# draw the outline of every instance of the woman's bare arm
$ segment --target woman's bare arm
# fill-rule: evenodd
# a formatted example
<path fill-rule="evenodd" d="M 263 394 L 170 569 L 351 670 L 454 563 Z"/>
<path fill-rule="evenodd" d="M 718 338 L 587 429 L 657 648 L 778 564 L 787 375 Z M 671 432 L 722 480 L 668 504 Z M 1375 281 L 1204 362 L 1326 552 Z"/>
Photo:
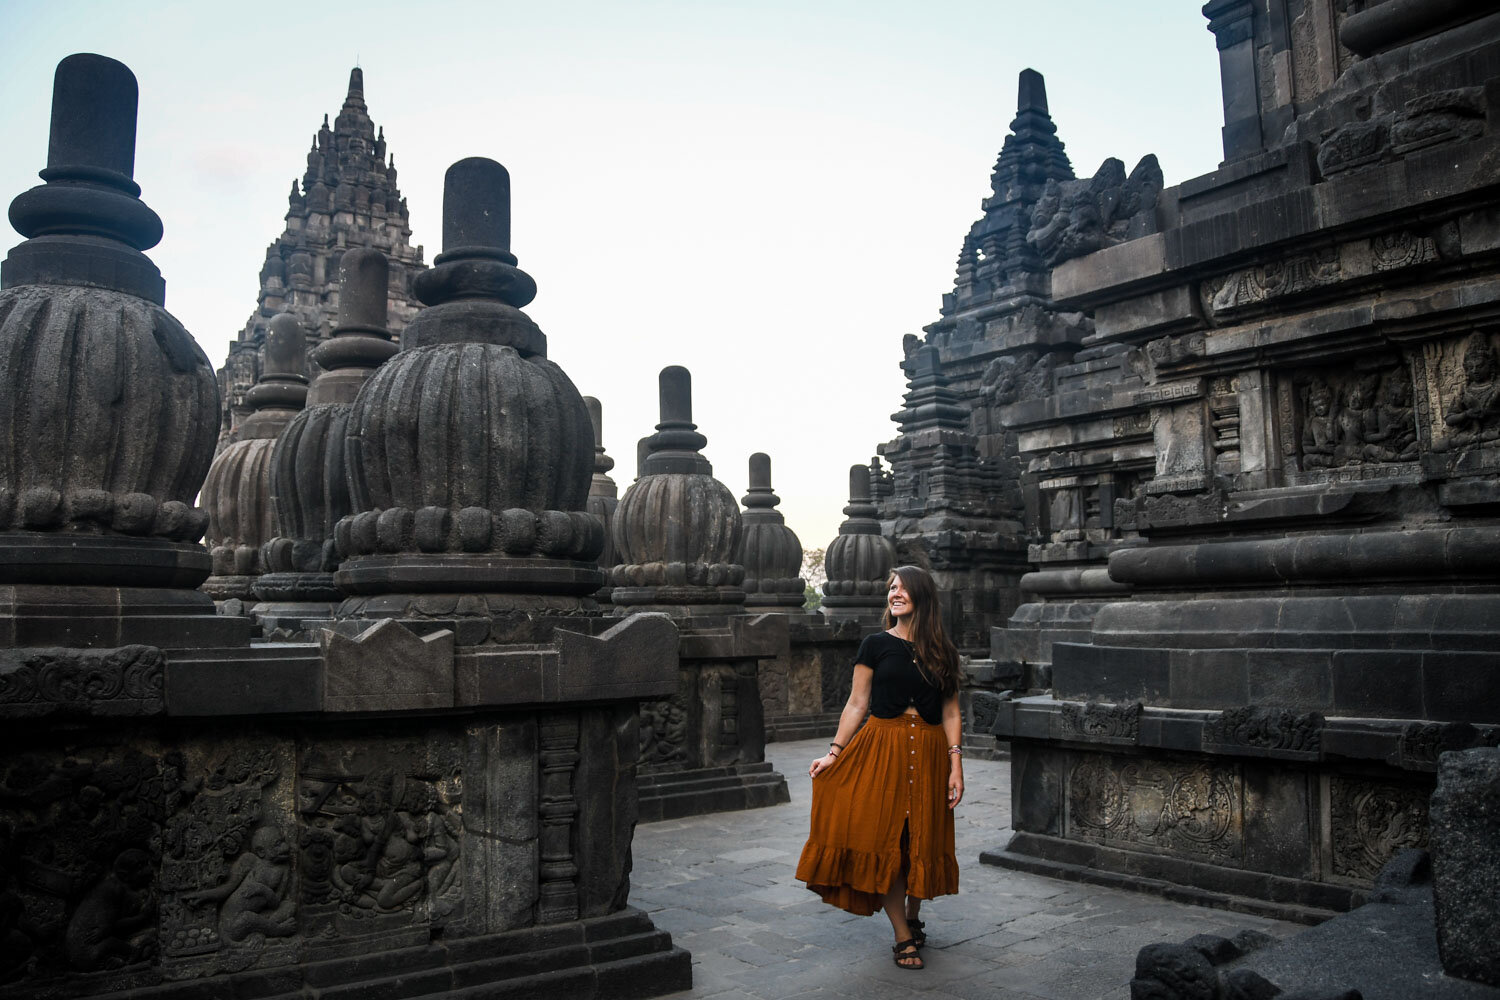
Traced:
<path fill-rule="evenodd" d="M 841 713 L 838 731 L 832 741 L 840 747 L 846 747 L 868 714 L 874 673 L 873 668 L 863 664 L 855 664 L 849 697 Z M 835 754 L 843 751 L 830 748 L 832 752 L 812 762 L 809 772 L 811 776 L 816 776 L 819 771 L 833 762 Z"/>
<path fill-rule="evenodd" d="M 943 726 L 947 743 L 949 747 L 950 771 L 948 783 L 948 804 L 950 809 L 954 808 L 963 797 L 964 785 L 961 753 L 953 752 L 951 748 L 961 746 L 962 738 L 962 716 L 958 694 L 945 700 L 943 707 Z"/>

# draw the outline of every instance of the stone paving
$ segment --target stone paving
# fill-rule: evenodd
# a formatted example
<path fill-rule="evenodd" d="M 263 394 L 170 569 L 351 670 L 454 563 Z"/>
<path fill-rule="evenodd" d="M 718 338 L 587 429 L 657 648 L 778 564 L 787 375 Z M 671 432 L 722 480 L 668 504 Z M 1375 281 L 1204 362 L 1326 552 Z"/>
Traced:
<path fill-rule="evenodd" d="M 793 870 L 806 835 L 810 793 L 807 765 L 827 744 L 821 740 L 768 744 L 767 757 L 789 782 L 792 803 L 744 812 L 723 813 L 639 826 L 635 835 L 631 901 L 692 954 L 694 988 L 673 998 L 838 1000 L 922 997 L 938 1000 L 1085 1000 L 1128 997 L 1136 952 L 1149 942 L 1179 942 L 1197 933 L 1232 934 L 1247 927 L 1281 937 L 1302 929 L 1300 925 L 1166 901 L 1157 897 L 1048 879 L 978 863 L 979 851 L 1003 845 L 1009 838 L 1009 762 L 966 759 L 966 796 L 957 816 L 957 850 L 961 871 L 961 893 L 923 905 L 929 940 L 924 971 L 903 971 L 891 962 L 889 924 L 882 915 L 860 919 L 826 905 L 794 879 Z"/>

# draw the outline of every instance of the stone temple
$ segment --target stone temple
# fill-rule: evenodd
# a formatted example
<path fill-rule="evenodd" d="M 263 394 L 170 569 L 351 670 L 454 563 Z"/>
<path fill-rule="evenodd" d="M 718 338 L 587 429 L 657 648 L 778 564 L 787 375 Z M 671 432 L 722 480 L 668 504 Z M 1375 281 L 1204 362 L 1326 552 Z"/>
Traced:
<path fill-rule="evenodd" d="M 7 997 L 654 996 L 690 986 L 690 957 L 629 902 L 635 824 L 787 802 L 787 783 L 765 760 L 765 742 L 832 733 L 860 638 L 878 626 L 888 570 L 905 561 L 931 568 L 966 665 L 965 746 L 1010 756 L 1013 828 L 980 861 L 1309 922 L 1394 904 L 1432 855 L 1427 907 L 1449 976 L 1500 986 L 1494 943 L 1500 917 L 1500 490 L 1500 9 L 1445 0 L 1212 0 L 1203 10 L 1222 65 L 1224 163 L 1170 187 L 1154 157 L 1075 174 L 1038 72 L 1020 72 L 1015 113 L 936 321 L 904 344 L 895 437 L 851 459 L 846 517 L 826 551 L 822 608 L 804 609 L 800 540 L 780 516 L 769 454 L 748 455 L 749 490 L 740 501 L 716 478 L 692 409 L 692 373 L 662 358 L 659 424 L 639 441 L 632 482 L 606 450 L 605 412 L 548 358 L 548 337 L 525 312 L 538 287 L 510 246 L 511 175 L 491 159 L 457 159 L 445 177 L 442 250 L 427 268 L 356 68 L 341 112 L 318 132 L 261 276 L 257 304 L 220 374 L 165 305 L 163 276 L 145 255 L 164 231 L 134 180 L 136 78 L 104 56 L 72 55 L 57 67 L 44 183 L 15 197 L 9 216 L 23 239 L 0 264 L 0 978 Z M 1207 943 L 1142 949 L 1133 996 L 1272 996 Z"/>
<path fill-rule="evenodd" d="M 363 247 L 380 250 L 387 258 L 390 270 L 387 311 L 391 330 L 397 333 L 421 306 L 411 291 L 411 278 L 423 269 L 423 247 L 411 247 L 408 206 L 398 187 L 394 153 L 388 151 L 383 127 L 378 130 L 367 112 L 362 69 L 352 69 L 345 100 L 331 127 L 327 115 L 312 140 L 302 181 L 292 180 L 284 232 L 267 247 L 255 309 L 232 345 L 219 375 L 223 400 L 221 443 L 232 441 L 249 412 L 245 398 L 261 372 L 260 356 L 272 318 L 282 313 L 297 317 L 305 332 L 309 350 L 331 334 L 337 319 L 340 292 L 339 263 L 344 250 Z"/>
<path fill-rule="evenodd" d="M 1312 921 L 1366 900 L 1377 872 L 1401 849 L 1428 847 L 1434 775 L 1444 752 L 1500 743 L 1500 230 L 1500 16 L 1491 5 L 1402 2 L 1357 5 L 1216 0 L 1203 8 L 1220 57 L 1225 119 L 1221 168 L 1168 188 L 1154 156 L 1076 177 L 1036 72 L 1020 73 L 1018 108 L 938 320 L 905 345 L 906 395 L 897 439 L 878 447 L 890 480 L 875 491 L 881 528 L 903 558 L 930 564 L 946 591 L 948 621 L 972 660 L 969 722 L 1010 745 L 1015 834 L 983 856 L 989 862 L 1063 877 L 1168 886 L 1182 897 Z"/>

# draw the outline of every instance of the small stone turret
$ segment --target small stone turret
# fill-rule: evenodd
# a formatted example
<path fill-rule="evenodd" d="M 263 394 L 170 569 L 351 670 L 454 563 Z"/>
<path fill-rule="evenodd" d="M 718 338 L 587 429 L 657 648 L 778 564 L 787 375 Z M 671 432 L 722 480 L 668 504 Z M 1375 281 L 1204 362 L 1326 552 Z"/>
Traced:
<path fill-rule="evenodd" d="M 386 327 L 389 267 L 380 251 L 360 248 L 347 251 L 342 257 L 339 319 L 332 336 L 312 352 L 321 371 L 308 394 L 308 407 L 291 422 L 277 442 L 270 464 L 270 480 L 280 535 L 264 546 L 266 573 L 256 582 L 256 595 L 273 606 L 255 609 L 268 629 L 287 628 L 296 632 L 304 615 L 326 618 L 342 596 L 332 581 L 338 558 L 334 543 L 334 526 L 351 511 L 346 465 L 348 416 L 355 397 L 374 370 L 397 352 Z"/>
<path fill-rule="evenodd" d="M 843 511 L 847 518 L 840 526 L 838 535 L 827 547 L 824 564 L 827 576 L 822 604 L 825 614 L 835 618 L 848 617 L 874 621 L 879 619 L 885 604 L 886 580 L 896 561 L 896 552 L 891 540 L 883 536 L 870 495 L 870 468 L 862 464 L 849 467 L 850 501 Z"/>
<path fill-rule="evenodd" d="M 203 638 L 186 627 L 168 636 L 175 615 L 214 617 L 211 598 L 195 589 L 210 574 L 210 556 L 199 543 L 209 516 L 192 505 L 211 461 L 218 426 L 215 381 L 207 358 L 182 325 L 164 309 L 164 283 L 157 267 L 142 253 L 162 238 L 162 220 L 140 200 L 133 173 L 138 85 L 128 67 L 102 56 L 81 53 L 62 60 L 55 75 L 48 167 L 40 173 L 45 183 L 14 198 L 9 220 L 27 240 L 12 249 L 0 269 L 0 532 L 0 634 L 23 635 L 10 619 L 37 612 L 46 622 L 23 632 L 35 645 L 113 645 L 146 637 L 157 646 Z M 223 622 L 203 626 L 211 632 L 231 627 Z"/>
<path fill-rule="evenodd" d="M 605 452 L 602 434 L 602 406 L 597 398 L 585 395 L 584 400 L 590 416 L 595 441 L 594 456 L 594 473 L 591 481 L 587 503 L 588 512 L 598 518 L 605 531 L 605 543 L 598 560 L 600 567 L 607 572 L 618 562 L 618 550 L 610 533 L 611 521 L 619 502 L 616 482 L 607 474 L 615 465 L 614 459 Z M 613 588 L 607 584 L 595 597 L 603 601 L 608 601 Z"/>
<path fill-rule="evenodd" d="M 612 573 L 615 605 L 625 607 L 673 608 L 699 614 L 739 612 L 745 603 L 744 567 L 735 561 L 741 527 L 741 514 L 731 492 L 712 475 L 712 466 L 699 450 L 708 442 L 691 420 L 691 376 L 687 369 L 670 365 L 660 373 L 660 422 L 650 439 L 641 477 L 627 490 L 614 515 L 611 530 L 621 558 Z"/>
<path fill-rule="evenodd" d="M 361 389 L 349 415 L 349 480 L 353 513 L 339 522 L 335 534 L 341 562 L 337 585 L 352 594 L 473 593 L 590 595 L 605 581 L 595 561 L 604 544 L 604 529 L 585 509 L 594 460 L 592 429 L 583 399 L 565 373 L 546 358 L 546 337 L 521 308 L 534 298 L 536 285 L 510 252 L 510 178 L 503 165 L 472 157 L 450 166 L 445 179 L 444 252 L 415 282 L 416 295 L 426 304 L 402 334 L 403 351 L 380 368 Z M 365 602 L 353 601 L 340 614 L 361 615 Z"/>
<path fill-rule="evenodd" d="M 266 337 L 261 375 L 245 399 L 251 411 L 235 441 L 215 455 L 200 497 L 210 516 L 207 539 L 213 561 L 213 574 L 203 586 L 218 601 L 251 598 L 254 581 L 265 569 L 260 547 L 274 536 L 277 529 L 271 497 L 271 460 L 278 438 L 302 408 L 308 395 L 305 352 L 305 335 L 295 315 L 282 314 L 273 319 Z"/>
<path fill-rule="evenodd" d="M 785 523 L 784 516 L 775 509 L 780 502 L 771 485 L 771 459 L 765 453 L 754 453 L 749 458 L 749 488 L 743 499 L 742 529 L 737 559 L 745 568 L 746 604 L 757 610 L 785 610 L 802 607 L 806 598 L 806 583 L 799 575 L 802 561 L 802 546 L 796 535 Z"/>

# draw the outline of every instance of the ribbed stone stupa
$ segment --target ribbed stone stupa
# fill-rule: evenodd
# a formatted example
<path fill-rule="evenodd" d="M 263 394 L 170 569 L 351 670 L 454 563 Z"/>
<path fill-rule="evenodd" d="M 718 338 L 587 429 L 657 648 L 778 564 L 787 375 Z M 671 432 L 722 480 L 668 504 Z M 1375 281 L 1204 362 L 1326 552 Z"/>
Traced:
<path fill-rule="evenodd" d="M 215 456 L 200 496 L 210 518 L 206 540 L 213 560 L 213 574 L 203 586 L 217 601 L 250 599 L 256 578 L 265 571 L 261 548 L 277 531 L 272 503 L 270 466 L 277 439 L 298 414 L 308 397 L 305 336 L 297 317 L 283 313 L 273 319 L 265 338 L 264 361 L 256 384 L 245 397 L 251 414 L 243 421 L 237 438 Z"/>
<path fill-rule="evenodd" d="M 114 645 L 150 633 L 155 645 L 182 642 L 188 634 L 158 635 L 165 623 L 213 613 L 211 598 L 195 589 L 210 574 L 210 556 L 199 543 L 209 516 L 192 504 L 210 464 L 218 425 L 215 380 L 207 358 L 182 325 L 164 309 L 164 283 L 159 270 L 142 252 L 160 242 L 161 219 L 141 201 L 133 179 L 137 86 L 129 68 L 103 56 L 82 54 L 65 58 L 56 70 L 47 168 L 40 172 L 45 183 L 14 198 L 9 221 L 28 240 L 12 249 L 0 269 L 0 543 L 0 629 L 22 645 Z"/>
<path fill-rule="evenodd" d="M 840 526 L 838 535 L 827 547 L 824 564 L 827 576 L 822 604 L 825 615 L 835 618 L 850 617 L 873 621 L 878 620 L 885 604 L 886 580 L 896 561 L 896 553 L 892 541 L 881 534 L 880 522 L 875 519 L 876 509 L 870 497 L 870 468 L 865 465 L 853 465 L 849 470 L 850 501 L 843 511 L 847 518 Z"/>
<path fill-rule="evenodd" d="M 607 573 L 618 561 L 618 550 L 610 533 L 613 514 L 619 503 L 617 485 L 608 474 L 615 464 L 614 459 L 605 452 L 602 431 L 602 406 L 597 398 L 585 395 L 584 400 L 590 416 L 595 441 L 594 456 L 594 472 L 591 481 L 587 503 L 587 511 L 597 517 L 605 530 L 605 543 L 598 559 L 599 567 Z M 601 600 L 609 600 L 613 588 L 607 583 L 595 596 Z"/>
<path fill-rule="evenodd" d="M 335 579 L 341 588 L 355 596 L 339 613 L 358 616 L 409 613 L 415 605 L 400 598 L 370 602 L 365 595 L 462 594 L 551 595 L 573 601 L 596 592 L 605 580 L 595 561 L 604 543 L 604 529 L 585 509 L 595 456 L 592 429 L 583 399 L 565 373 L 546 358 L 546 337 L 521 308 L 534 298 L 537 286 L 510 252 L 510 178 L 504 167 L 492 160 L 470 157 L 451 166 L 445 178 L 444 251 L 414 283 L 417 296 L 426 304 L 402 334 L 403 351 L 372 375 L 353 403 L 349 421 L 351 515 L 339 521 L 335 534 L 341 564 Z"/>
<path fill-rule="evenodd" d="M 341 259 L 340 315 L 332 336 L 313 350 L 320 372 L 308 394 L 308 405 L 279 438 L 270 465 L 270 479 L 280 534 L 265 546 L 266 573 L 257 581 L 256 593 L 266 604 L 255 609 L 265 627 L 298 630 L 303 617 L 326 618 L 342 596 L 332 580 L 339 561 L 334 542 L 334 526 L 351 512 L 346 460 L 348 415 L 355 398 L 374 370 L 398 351 L 386 328 L 389 269 L 385 256 L 377 250 L 359 248 L 347 251 Z"/>
<path fill-rule="evenodd" d="M 701 614 L 741 612 L 745 603 L 744 568 L 736 560 L 742 517 L 731 492 L 712 475 L 712 466 L 699 450 L 708 442 L 692 421 L 690 372 L 679 365 L 663 368 L 659 380 L 661 419 L 649 441 L 641 475 L 621 499 L 611 524 L 621 563 L 612 570 L 613 602 L 624 610 L 662 609 Z"/>
<path fill-rule="evenodd" d="M 754 453 L 749 458 L 749 484 L 747 493 L 743 498 L 742 529 L 737 561 L 745 567 L 746 605 L 753 609 L 783 611 L 802 607 L 806 599 L 806 583 L 799 575 L 802 562 L 802 546 L 796 535 L 785 523 L 784 516 L 775 509 L 781 501 L 771 486 L 771 458 L 763 453 Z"/>

